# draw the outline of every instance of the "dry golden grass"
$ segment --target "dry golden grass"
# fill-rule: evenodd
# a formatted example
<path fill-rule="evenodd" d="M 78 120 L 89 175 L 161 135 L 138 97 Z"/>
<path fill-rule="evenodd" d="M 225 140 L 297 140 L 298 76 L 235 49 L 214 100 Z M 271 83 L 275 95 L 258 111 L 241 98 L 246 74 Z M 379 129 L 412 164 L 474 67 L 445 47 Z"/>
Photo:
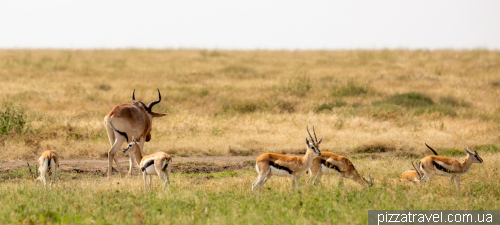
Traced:
<path fill-rule="evenodd" d="M 161 90 L 164 99 L 153 110 L 171 113 L 166 117 L 154 120 L 152 142 L 145 144 L 145 152 L 165 151 L 173 155 L 204 155 L 259 154 L 263 152 L 297 153 L 305 150 L 306 126 L 315 126 L 318 137 L 323 137 L 322 150 L 348 154 L 366 146 L 389 146 L 400 152 L 427 154 L 424 141 L 437 149 L 500 144 L 500 52 L 481 50 L 462 51 L 390 50 L 363 51 L 233 51 L 178 50 L 0 50 L 0 87 L 2 100 L 24 104 L 29 115 L 30 130 L 26 135 L 12 133 L 0 137 L 0 157 L 4 160 L 32 159 L 47 149 L 55 150 L 64 158 L 104 158 L 110 147 L 102 122 L 104 115 L 115 105 L 131 102 L 132 89 L 136 89 L 136 97 L 147 102 L 156 99 L 156 87 Z M 392 95 L 415 92 L 429 96 L 435 104 L 431 107 L 412 108 L 386 103 Z M 321 105 L 329 103 L 324 111 L 319 110 Z"/>

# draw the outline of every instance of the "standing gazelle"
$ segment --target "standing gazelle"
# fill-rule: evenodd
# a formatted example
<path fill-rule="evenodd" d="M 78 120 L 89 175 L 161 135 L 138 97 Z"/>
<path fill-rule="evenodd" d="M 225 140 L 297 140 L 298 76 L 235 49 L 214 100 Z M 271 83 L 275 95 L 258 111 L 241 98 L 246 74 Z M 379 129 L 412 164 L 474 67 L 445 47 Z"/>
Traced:
<path fill-rule="evenodd" d="M 257 178 L 252 185 L 252 192 L 258 184 L 259 186 L 259 192 L 264 184 L 272 175 L 288 177 L 290 178 L 292 190 L 293 190 L 295 182 L 296 188 L 299 189 L 299 178 L 308 171 L 312 163 L 314 155 L 321 156 L 321 152 L 319 148 L 322 138 L 318 141 L 313 127 L 313 131 L 315 138 L 314 140 L 312 137 L 307 127 L 307 130 L 311 140 L 311 143 L 306 137 L 306 144 L 307 148 L 304 157 L 294 156 L 289 156 L 272 153 L 266 153 L 260 156 L 256 160 L 256 169 L 259 174 Z"/>
<path fill-rule="evenodd" d="M 39 178 L 46 188 L 46 175 L 48 172 L 50 177 L 51 175 L 50 189 L 55 179 L 55 178 L 57 171 L 58 166 L 59 168 L 59 161 L 58 156 L 55 151 L 49 150 L 45 151 L 44 151 L 38 161 L 39 163 L 39 168 L 40 176 Z"/>
<path fill-rule="evenodd" d="M 164 184 L 165 188 L 170 182 L 169 180 L 170 166 L 172 162 L 172 158 L 167 154 L 163 152 L 157 152 L 146 156 L 141 160 L 140 164 L 140 168 L 143 174 L 144 180 L 144 191 L 146 191 L 146 183 L 147 185 L 146 179 L 147 175 L 150 175 L 149 184 L 149 188 L 151 191 L 152 175 L 158 175 Z M 166 175 L 166 180 L 164 179 Z"/>
<path fill-rule="evenodd" d="M 368 173 L 367 179 L 361 177 L 350 160 L 343 156 L 330 152 L 322 152 L 322 156 L 314 158 L 312 166 L 309 170 L 310 176 L 307 182 L 311 182 L 312 181 L 314 185 L 320 180 L 323 174 L 328 175 L 333 174 L 337 174 L 339 177 L 339 187 L 343 182 L 343 177 L 351 179 L 363 186 L 369 186 L 373 185 L 373 180 Z"/>
<path fill-rule="evenodd" d="M 419 169 L 423 174 L 422 179 L 421 177 L 420 182 L 426 181 L 426 180 L 430 181 L 434 175 L 445 176 L 450 176 L 450 182 L 454 181 L 458 188 L 460 188 L 459 181 L 459 177 L 468 171 L 473 163 L 482 163 L 483 161 L 479 156 L 476 151 L 472 152 L 468 147 L 467 149 L 463 148 L 467 154 L 467 157 L 462 163 L 457 160 L 434 155 L 428 156 L 422 159 L 419 164 Z"/>

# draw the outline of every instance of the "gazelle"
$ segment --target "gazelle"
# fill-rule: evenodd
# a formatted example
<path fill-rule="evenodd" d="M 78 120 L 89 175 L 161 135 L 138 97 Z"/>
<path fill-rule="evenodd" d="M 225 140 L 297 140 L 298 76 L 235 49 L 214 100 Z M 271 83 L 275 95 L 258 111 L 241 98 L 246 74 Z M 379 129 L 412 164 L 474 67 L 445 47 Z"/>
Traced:
<path fill-rule="evenodd" d="M 117 130 L 112 128 L 109 121 L 113 120 L 114 126 L 122 131 L 126 134 L 132 135 L 139 143 L 135 149 L 129 155 L 129 170 L 128 174 L 131 175 L 133 163 L 133 158 L 135 158 L 137 164 L 142 157 L 142 155 L 144 142 L 147 142 L 151 140 L 152 119 L 156 117 L 162 117 L 168 114 L 160 113 L 152 112 L 152 107 L 161 101 L 161 95 L 158 89 L 158 100 L 151 102 L 146 106 L 143 102 L 135 100 L 135 89 L 132 96 L 133 104 L 124 104 L 117 106 L 110 110 L 104 118 L 104 123 L 111 146 L 112 146 L 108 153 L 108 178 L 110 178 L 112 169 L 112 164 L 114 159 L 118 171 L 121 177 L 122 173 L 116 153 L 124 142 L 129 143 L 128 136 L 117 135 Z"/>
<path fill-rule="evenodd" d="M 172 162 L 172 158 L 167 154 L 163 152 L 157 152 L 146 156 L 141 160 L 140 164 L 140 168 L 143 174 L 144 180 L 144 189 L 146 192 L 146 186 L 147 182 L 146 179 L 147 175 L 150 175 L 149 180 L 149 189 L 151 192 L 152 175 L 158 175 L 164 184 L 164 188 L 165 187 L 170 184 L 169 177 L 170 170 L 170 166 Z M 166 181 L 165 179 L 166 176 Z"/>
<path fill-rule="evenodd" d="M 43 152 L 40 158 L 38 159 L 40 176 L 39 178 L 40 180 L 44 185 L 46 188 L 46 174 L 48 173 L 51 178 L 50 187 L 51 188 L 56 176 L 57 170 L 59 166 L 59 161 L 58 156 L 55 151 L 49 150 Z"/>
<path fill-rule="evenodd" d="M 412 161 L 412 167 L 413 165 L 414 169 L 408 170 L 402 173 L 402 174 L 399 179 L 401 180 L 399 181 L 406 181 L 406 180 L 411 182 L 415 184 L 415 183 L 420 181 L 421 177 L 421 175 L 413 163 Z"/>
<path fill-rule="evenodd" d="M 313 163 L 309 171 L 310 176 L 307 182 L 315 184 L 320 180 L 323 174 L 328 175 L 335 174 L 339 176 L 339 187 L 343 182 L 343 178 L 348 178 L 353 180 L 363 186 L 373 186 L 373 180 L 368 173 L 367 179 L 360 176 L 353 164 L 349 159 L 343 156 L 330 152 L 322 152 L 321 156 L 314 158 Z"/>
<path fill-rule="evenodd" d="M 316 139 L 313 139 L 307 127 L 307 130 L 311 140 L 311 143 L 306 137 L 306 152 L 303 157 L 295 156 L 289 156 L 272 153 L 266 153 L 260 156 L 256 160 L 256 169 L 259 174 L 257 178 L 252 185 L 252 192 L 256 186 L 259 186 L 259 193 L 264 184 L 272 175 L 288 177 L 290 178 L 292 190 L 293 190 L 295 182 L 296 188 L 299 189 L 299 178 L 306 173 L 312 164 L 314 155 L 321 156 L 321 152 L 319 148 L 322 138 L 318 141 L 313 127 L 313 132 Z"/>
<path fill-rule="evenodd" d="M 457 160 L 434 155 L 428 156 L 422 159 L 419 164 L 419 169 L 423 174 L 420 182 L 426 181 L 430 181 L 434 175 L 445 176 L 450 176 L 450 182 L 454 181 L 458 188 L 460 188 L 459 181 L 459 177 L 464 174 L 469 170 L 473 163 L 482 163 L 483 161 L 479 156 L 476 151 L 472 152 L 468 147 L 467 149 L 463 148 L 467 154 L 467 157 L 462 163 Z"/>
<path fill-rule="evenodd" d="M 420 181 L 422 175 L 420 173 L 413 163 L 412 161 L 412 165 L 414 169 L 408 170 L 402 173 L 402 174 L 400 177 L 400 181 L 404 181 L 407 180 L 411 182 L 415 183 Z M 425 145 L 435 154 L 433 155 L 438 155 L 438 154 L 435 150 L 425 143 Z"/>

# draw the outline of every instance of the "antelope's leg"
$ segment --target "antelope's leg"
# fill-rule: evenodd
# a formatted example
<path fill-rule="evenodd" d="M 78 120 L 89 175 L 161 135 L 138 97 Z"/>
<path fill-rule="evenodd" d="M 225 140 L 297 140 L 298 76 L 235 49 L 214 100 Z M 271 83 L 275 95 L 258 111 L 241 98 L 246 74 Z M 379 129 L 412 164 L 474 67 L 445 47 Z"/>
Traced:
<path fill-rule="evenodd" d="M 150 175 L 149 178 L 149 188 L 151 192 L 152 189 L 152 175 Z"/>
<path fill-rule="evenodd" d="M 119 171 L 120 176 L 122 176 L 122 172 L 119 165 L 117 154 L 116 154 L 119 149 L 125 140 L 126 139 L 122 136 L 120 135 L 116 136 L 115 134 L 116 137 L 114 145 L 111 148 L 108 153 L 108 180 L 111 176 L 112 172 L 112 166 L 114 160 L 115 162 L 117 167 L 118 173 Z"/>
<path fill-rule="evenodd" d="M 132 175 L 133 161 L 135 157 L 132 156 L 134 155 L 129 153 L 129 167 L 128 176 L 130 176 L 131 178 Z"/>
<path fill-rule="evenodd" d="M 146 192 L 147 186 L 146 171 L 146 170 L 143 171 L 144 185 L 144 192 Z"/>

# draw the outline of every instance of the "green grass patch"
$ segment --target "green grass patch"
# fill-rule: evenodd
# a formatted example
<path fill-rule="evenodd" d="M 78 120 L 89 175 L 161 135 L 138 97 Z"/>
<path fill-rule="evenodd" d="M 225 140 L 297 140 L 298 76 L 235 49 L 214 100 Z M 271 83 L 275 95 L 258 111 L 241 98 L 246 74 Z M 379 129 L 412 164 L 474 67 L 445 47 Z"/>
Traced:
<path fill-rule="evenodd" d="M 363 85 L 356 83 L 353 79 L 349 79 L 345 85 L 335 88 L 332 92 L 332 96 L 337 97 L 345 97 L 356 96 L 365 95 L 370 91 L 371 91 L 370 87 L 367 85 Z"/>
<path fill-rule="evenodd" d="M 340 101 L 338 101 L 331 103 L 325 103 L 317 107 L 315 111 L 317 113 L 319 113 L 323 111 L 330 111 L 334 108 L 346 106 L 347 104 L 346 102 L 342 101 L 338 100 Z"/>
<path fill-rule="evenodd" d="M 11 102 L 6 101 L 2 103 L 2 108 L 0 111 L 0 135 L 5 135 L 13 131 L 17 133 L 23 133 L 27 132 L 29 128 L 28 123 L 26 111 L 27 109 L 23 106 L 21 104 L 17 105 Z"/>
<path fill-rule="evenodd" d="M 415 92 L 408 92 L 410 93 L 398 94 L 394 95 L 383 101 L 379 103 L 386 103 L 401 106 L 408 108 L 412 108 L 425 107 L 431 106 L 435 104 L 431 98 L 423 94 Z"/>

